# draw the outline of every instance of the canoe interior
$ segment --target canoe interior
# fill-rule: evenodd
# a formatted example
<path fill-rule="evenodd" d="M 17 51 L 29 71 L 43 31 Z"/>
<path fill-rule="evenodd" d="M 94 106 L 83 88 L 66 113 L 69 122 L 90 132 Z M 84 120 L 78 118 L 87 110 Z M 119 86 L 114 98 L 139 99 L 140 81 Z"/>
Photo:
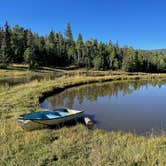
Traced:
<path fill-rule="evenodd" d="M 81 111 L 72 110 L 66 109 L 57 109 L 53 111 L 47 111 L 37 112 L 21 115 L 20 114 L 19 119 L 30 120 L 46 120 L 57 119 L 69 116 L 73 114 L 73 115 L 79 113 L 83 112 Z"/>

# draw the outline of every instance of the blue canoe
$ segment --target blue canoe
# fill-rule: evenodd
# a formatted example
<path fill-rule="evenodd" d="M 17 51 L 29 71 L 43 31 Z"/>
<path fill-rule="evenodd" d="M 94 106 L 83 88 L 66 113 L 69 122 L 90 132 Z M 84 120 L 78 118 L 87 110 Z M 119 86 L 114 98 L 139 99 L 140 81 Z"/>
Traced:
<path fill-rule="evenodd" d="M 18 121 L 20 124 L 22 128 L 29 130 L 36 128 L 41 127 L 44 125 L 50 126 L 60 124 L 58 123 L 63 123 L 71 120 L 75 120 L 81 117 L 82 117 L 84 111 L 75 110 L 64 108 L 62 109 L 57 109 L 53 111 L 47 111 L 37 112 L 26 114 L 21 115 L 18 117 Z"/>

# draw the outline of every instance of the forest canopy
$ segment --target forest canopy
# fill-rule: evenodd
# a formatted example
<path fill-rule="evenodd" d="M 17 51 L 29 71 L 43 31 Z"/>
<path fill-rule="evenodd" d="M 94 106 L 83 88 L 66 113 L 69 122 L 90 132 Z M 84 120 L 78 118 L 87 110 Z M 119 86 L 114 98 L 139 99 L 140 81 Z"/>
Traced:
<path fill-rule="evenodd" d="M 30 29 L 26 29 L 17 25 L 11 28 L 7 22 L 6 22 L 4 26 L 0 27 L 0 68 L 6 68 L 9 64 L 14 63 L 21 63 L 28 64 L 30 70 L 32 70 L 42 66 L 61 67 L 71 66 L 82 67 L 90 69 L 93 68 L 99 70 L 122 70 L 132 72 L 166 72 L 166 56 L 159 52 L 152 51 L 138 50 L 128 46 L 120 47 L 117 42 L 115 44 L 110 41 L 106 43 L 100 42 L 96 39 L 92 39 L 85 41 L 83 40 L 83 36 L 79 33 L 76 40 L 74 40 L 72 30 L 70 23 L 67 23 L 66 29 L 64 34 L 51 30 L 50 33 L 44 36 L 41 36 L 37 33 L 33 33 Z"/>

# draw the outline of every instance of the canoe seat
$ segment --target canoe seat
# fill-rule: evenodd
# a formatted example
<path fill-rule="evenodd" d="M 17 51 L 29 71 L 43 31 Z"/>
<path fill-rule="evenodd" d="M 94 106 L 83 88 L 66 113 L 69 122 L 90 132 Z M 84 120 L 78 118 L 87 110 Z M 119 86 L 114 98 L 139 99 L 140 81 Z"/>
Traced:
<path fill-rule="evenodd" d="M 60 117 L 60 115 L 51 114 L 47 114 L 45 119 L 48 119 L 46 118 L 51 119 L 52 119 Z"/>
<path fill-rule="evenodd" d="M 67 112 L 55 111 L 60 114 L 61 117 L 67 116 L 71 113 Z"/>
<path fill-rule="evenodd" d="M 64 117 L 69 115 L 69 113 L 67 112 L 55 111 L 57 112 L 54 112 L 46 114 L 46 116 L 47 118 L 52 119 L 60 117 Z"/>

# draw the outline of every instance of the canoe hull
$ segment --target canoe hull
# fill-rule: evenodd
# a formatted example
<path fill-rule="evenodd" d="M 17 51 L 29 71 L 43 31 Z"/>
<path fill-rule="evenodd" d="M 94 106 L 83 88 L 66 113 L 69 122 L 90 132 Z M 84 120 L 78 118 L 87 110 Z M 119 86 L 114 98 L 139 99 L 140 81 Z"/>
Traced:
<path fill-rule="evenodd" d="M 22 128 L 28 131 L 36 129 L 41 129 L 47 127 L 46 125 L 37 123 L 31 120 L 26 120 L 18 119 L 18 123 L 20 124 L 21 128 Z"/>
<path fill-rule="evenodd" d="M 78 113 L 74 110 L 76 113 L 63 117 L 59 118 L 52 119 L 46 120 L 37 120 L 39 119 L 32 120 L 18 119 L 18 121 L 21 127 L 26 130 L 30 130 L 42 128 L 50 126 L 53 126 L 64 123 L 69 121 L 76 120 L 82 117 L 83 115 L 83 111 L 78 111 Z M 72 111 L 71 109 L 70 111 Z"/>

